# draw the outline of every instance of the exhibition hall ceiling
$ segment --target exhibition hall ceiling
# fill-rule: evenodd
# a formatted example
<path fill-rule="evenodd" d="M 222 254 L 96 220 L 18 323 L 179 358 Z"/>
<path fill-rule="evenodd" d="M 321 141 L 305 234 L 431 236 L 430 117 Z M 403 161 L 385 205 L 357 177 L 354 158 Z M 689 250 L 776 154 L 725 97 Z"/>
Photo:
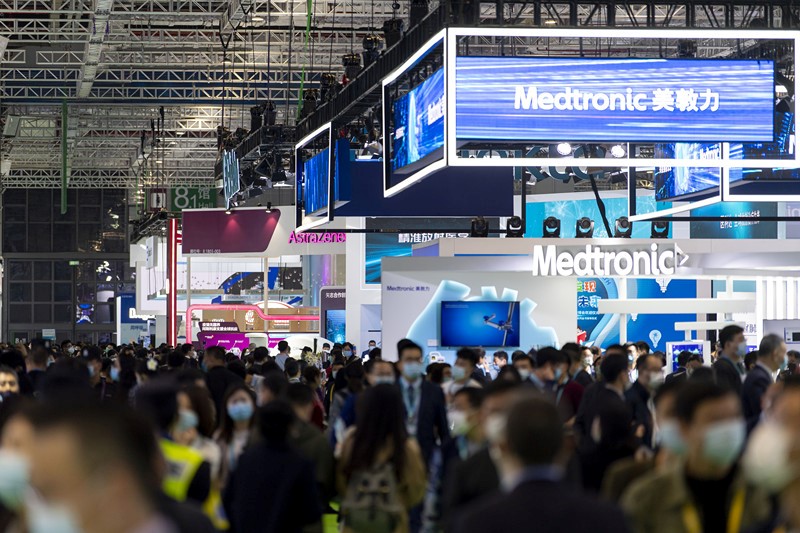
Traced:
<path fill-rule="evenodd" d="M 63 103 L 67 114 L 66 140 L 72 187 L 118 187 L 138 190 L 143 187 L 213 186 L 217 126 L 224 122 L 232 130 L 250 127 L 250 106 L 270 100 L 276 104 L 277 123 L 295 124 L 301 87 L 318 88 L 321 73 L 343 74 L 342 55 L 363 52 L 362 41 L 369 35 L 381 35 L 384 22 L 393 18 L 403 19 L 407 27 L 411 0 L 349 0 L 315 1 L 215 0 L 0 0 L 0 118 L 6 131 L 0 144 L 2 187 L 57 187 L 61 185 Z M 752 27 L 762 25 L 781 27 L 790 15 L 788 2 L 694 6 L 621 3 L 609 10 L 595 3 L 506 4 L 498 18 L 494 4 L 481 4 L 482 23 L 556 27 L 574 25 L 605 27 L 613 20 L 620 27 L 685 27 L 690 20 L 696 27 Z M 724 57 L 725 48 L 711 39 L 698 48 L 698 57 Z M 547 43 L 550 50 L 582 52 L 582 43 L 576 39 Z M 162 130 L 157 151 L 149 153 L 152 129 Z M 504 47 L 511 43 L 488 39 L 476 46 Z M 4 37 L 9 41 L 3 54 Z"/>

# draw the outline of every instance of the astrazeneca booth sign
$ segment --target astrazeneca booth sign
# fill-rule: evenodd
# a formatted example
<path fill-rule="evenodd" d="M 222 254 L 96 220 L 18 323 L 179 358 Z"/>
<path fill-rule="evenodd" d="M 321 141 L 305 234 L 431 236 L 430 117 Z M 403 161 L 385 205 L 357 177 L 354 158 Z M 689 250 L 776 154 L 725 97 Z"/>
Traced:
<path fill-rule="evenodd" d="M 383 80 L 384 193 L 389 197 L 444 168 L 453 166 L 568 167 L 612 169 L 686 167 L 714 169 L 800 167 L 799 154 L 777 160 L 743 161 L 732 148 L 736 143 L 774 143 L 776 134 L 776 65 L 768 50 L 781 49 L 798 64 L 800 32 L 765 30 L 681 30 L 554 28 L 477 28 L 444 29 Z M 699 159 L 679 151 L 666 155 L 633 147 L 648 143 L 705 143 L 718 145 L 717 157 Z M 702 52 L 710 39 L 731 53 L 722 58 L 678 58 L 678 42 L 694 41 Z M 474 157 L 475 150 L 519 153 L 514 157 Z M 621 145 L 623 154 L 585 149 L 587 145 Z M 559 143 L 583 146 L 583 150 L 552 151 Z M 557 51 L 580 41 L 583 53 Z M 632 50 L 626 57 L 619 50 Z M 503 55 L 497 55 L 502 41 Z"/>

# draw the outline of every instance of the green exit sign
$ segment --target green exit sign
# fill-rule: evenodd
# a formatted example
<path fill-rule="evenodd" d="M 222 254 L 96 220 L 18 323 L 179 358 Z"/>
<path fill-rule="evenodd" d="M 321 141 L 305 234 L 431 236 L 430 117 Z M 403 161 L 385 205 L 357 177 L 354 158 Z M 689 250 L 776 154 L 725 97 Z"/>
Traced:
<path fill-rule="evenodd" d="M 71 260 L 70 262 L 69 260 L 69 266 L 78 266 L 80 265 L 80 261 L 75 260 Z"/>
<path fill-rule="evenodd" d="M 170 190 L 170 212 L 180 212 L 185 209 L 212 208 L 217 207 L 215 189 L 208 188 L 177 187 Z"/>

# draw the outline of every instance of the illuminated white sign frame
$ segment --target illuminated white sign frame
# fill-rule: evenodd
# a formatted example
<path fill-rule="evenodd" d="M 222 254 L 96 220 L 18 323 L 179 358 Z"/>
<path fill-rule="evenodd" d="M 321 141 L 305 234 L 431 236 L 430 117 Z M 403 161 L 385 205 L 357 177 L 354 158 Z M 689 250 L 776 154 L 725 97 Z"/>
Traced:
<path fill-rule="evenodd" d="M 391 197 L 420 181 L 429 175 L 448 166 L 448 127 L 445 127 L 444 136 L 444 147 L 442 159 L 438 160 L 411 174 L 394 186 L 388 188 L 391 162 L 390 157 L 391 152 L 389 145 L 391 138 L 387 128 L 387 106 L 382 104 L 383 146 L 384 162 L 383 167 L 384 197 Z M 381 92 L 382 98 L 385 98 L 387 86 L 393 83 L 410 68 L 435 47 L 443 43 L 447 47 L 446 35 L 450 32 L 446 30 L 442 30 L 424 44 L 417 52 L 382 80 Z M 448 51 L 445 49 L 444 59 L 445 77 L 444 81 L 445 95 L 449 95 L 448 89 L 451 84 L 447 74 Z M 447 113 L 444 121 L 447 123 Z"/>
<path fill-rule="evenodd" d="M 333 209 L 331 208 L 335 169 L 334 167 L 335 155 L 335 149 L 333 136 L 334 132 L 330 121 L 300 140 L 295 146 L 294 150 L 295 156 L 295 167 L 296 177 L 299 177 L 299 172 L 301 163 L 299 153 L 303 148 L 321 135 L 327 132 L 328 136 L 329 152 L 328 189 L 328 208 L 324 210 L 319 210 L 313 214 L 306 214 L 304 208 L 302 218 L 297 225 L 295 232 L 300 233 L 319 227 L 333 221 L 334 215 Z M 301 185 L 296 178 L 295 187 L 297 188 Z"/>
<path fill-rule="evenodd" d="M 456 131 L 456 114 L 455 85 L 457 41 L 460 37 L 518 37 L 591 38 L 668 39 L 705 39 L 770 40 L 781 39 L 794 41 L 795 66 L 800 64 L 800 31 L 746 30 L 669 29 L 589 29 L 567 28 L 449 28 L 446 33 L 445 60 L 445 87 L 447 118 L 445 133 L 445 160 L 452 166 L 512 166 L 535 166 L 539 167 L 558 166 L 586 166 L 612 168 L 621 167 L 637 167 L 642 168 L 672 166 L 719 168 L 800 168 L 800 151 L 795 151 L 795 159 L 781 160 L 755 160 L 749 161 L 728 159 L 728 150 L 723 149 L 723 158 L 718 160 L 637 158 L 628 157 L 615 159 L 584 157 L 564 157 L 493 159 L 461 158 L 458 154 Z M 571 139 L 562 139 L 567 143 Z M 650 217 L 663 215 L 659 213 Z"/>
<path fill-rule="evenodd" d="M 570 247 L 562 247 L 555 244 L 534 246 L 531 263 L 533 276 L 552 277 L 586 277 L 671 276 L 675 275 L 677 270 L 686 263 L 688 257 L 675 243 L 664 247 L 654 242 L 650 244 L 633 249 L 626 247 L 589 244 L 582 248 Z"/>

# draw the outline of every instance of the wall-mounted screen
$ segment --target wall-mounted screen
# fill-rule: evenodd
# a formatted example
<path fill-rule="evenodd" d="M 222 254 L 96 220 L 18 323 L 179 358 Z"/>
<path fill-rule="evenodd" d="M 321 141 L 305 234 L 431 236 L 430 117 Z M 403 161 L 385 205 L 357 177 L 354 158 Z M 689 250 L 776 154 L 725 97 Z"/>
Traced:
<path fill-rule="evenodd" d="M 325 338 L 331 341 L 339 343 L 345 342 L 346 318 L 346 310 L 327 310 L 325 316 Z"/>
<path fill-rule="evenodd" d="M 696 195 L 713 190 L 717 192 L 720 185 L 721 173 L 721 168 L 677 166 L 673 167 L 656 167 L 654 174 L 655 195 L 657 202 Z M 671 159 L 688 159 L 707 160 L 722 159 L 722 143 L 705 144 L 701 143 L 664 143 L 656 144 L 654 154 L 656 158 Z"/>
<path fill-rule="evenodd" d="M 456 137 L 458 141 L 596 141 L 773 142 L 774 85 L 774 63 L 767 60 L 622 59 L 515 57 L 474 57 L 458 56 L 456 60 L 455 93 Z"/>
<path fill-rule="evenodd" d="M 677 342 L 668 342 L 667 347 L 668 369 L 670 373 L 676 372 L 678 368 L 678 357 L 682 352 L 687 351 L 695 355 L 701 356 L 705 365 L 711 365 L 710 341 L 698 340 L 688 340 Z"/>
<path fill-rule="evenodd" d="M 472 346 L 493 347 L 518 347 L 520 343 L 520 319 L 519 302 L 483 301 L 459 301 L 455 302 L 442 302 L 440 320 L 441 346 L 448 347 Z"/>
<path fill-rule="evenodd" d="M 303 163 L 303 179 L 305 210 L 307 216 L 328 208 L 329 182 L 330 150 L 326 148 L 314 156 Z"/>
<path fill-rule="evenodd" d="M 427 157 L 433 159 L 442 157 L 444 142 L 444 69 L 440 68 L 419 85 L 395 101 L 393 107 L 394 129 L 392 159 L 392 170 L 396 172 L 419 167 L 416 163 L 424 164 Z"/>

